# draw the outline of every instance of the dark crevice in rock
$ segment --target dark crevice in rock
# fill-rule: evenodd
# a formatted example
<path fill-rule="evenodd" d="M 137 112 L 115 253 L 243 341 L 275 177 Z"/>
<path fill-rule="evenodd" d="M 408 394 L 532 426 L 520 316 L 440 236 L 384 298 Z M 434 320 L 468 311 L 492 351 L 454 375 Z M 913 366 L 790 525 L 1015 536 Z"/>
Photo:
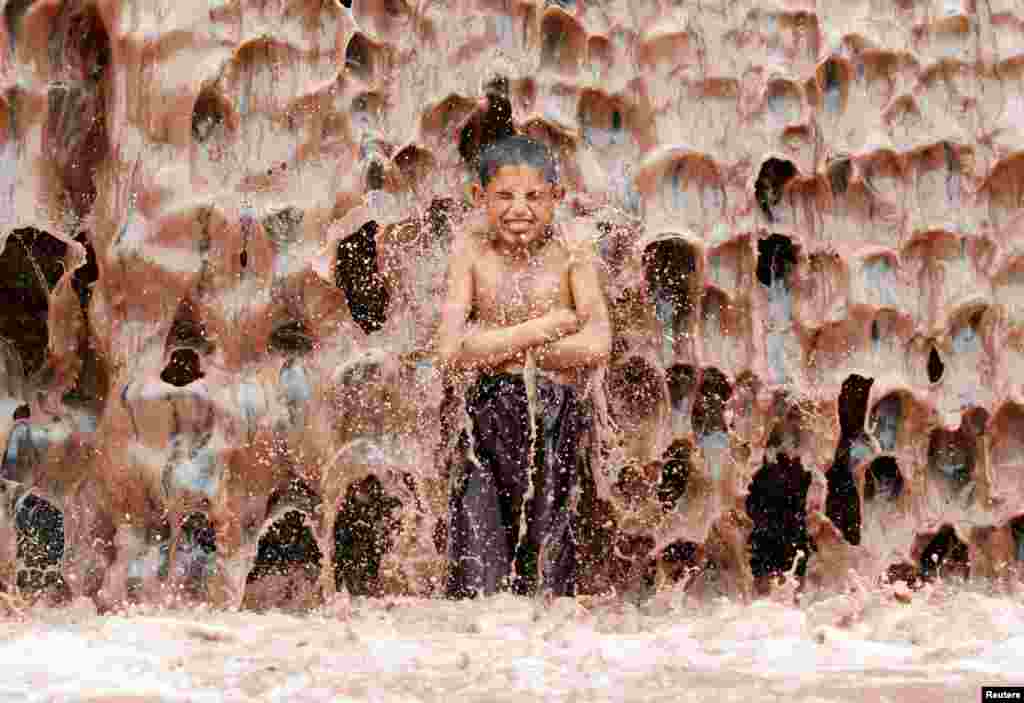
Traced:
<path fill-rule="evenodd" d="M 844 101 L 844 84 L 845 72 L 841 63 L 834 59 L 828 59 L 823 66 L 823 78 L 822 83 L 824 107 L 827 112 L 838 112 L 842 110 Z"/>
<path fill-rule="evenodd" d="M 392 149 L 391 145 L 380 142 L 370 136 L 380 131 L 381 116 L 387 109 L 385 97 L 381 93 L 373 91 L 366 91 L 358 94 L 352 100 L 349 114 L 352 127 L 366 133 L 360 141 L 360 161 L 364 162 L 371 158 L 387 158 Z"/>
<path fill-rule="evenodd" d="M 667 380 L 671 404 L 674 409 L 682 409 L 688 403 L 696 385 L 696 369 L 691 365 L 678 364 L 669 368 L 667 372 Z"/>
<path fill-rule="evenodd" d="M 193 544 L 205 553 L 212 554 L 216 552 L 216 534 L 206 515 L 199 513 L 190 513 L 183 519 L 181 528 L 183 539 Z"/>
<path fill-rule="evenodd" d="M 969 558 L 967 545 L 958 538 L 952 526 L 946 524 L 939 531 L 927 544 L 921 554 L 920 563 L 920 574 L 922 579 L 929 580 L 939 577 L 946 578 L 953 576 L 965 579 L 969 576 Z"/>
<path fill-rule="evenodd" d="M 871 411 L 869 426 L 872 434 L 883 452 L 890 452 L 895 451 L 900 435 L 903 417 L 903 407 L 901 398 L 898 394 L 892 393 L 879 400 Z"/>
<path fill-rule="evenodd" d="M 930 350 L 927 366 L 927 372 L 930 383 L 938 383 L 942 378 L 944 370 L 944 365 L 935 347 Z"/>
<path fill-rule="evenodd" d="M 583 90 L 579 103 L 578 118 L 584 140 L 590 145 L 602 148 L 611 145 L 621 144 L 626 139 L 625 132 L 629 128 L 624 117 L 624 106 L 621 101 L 608 95 L 601 90 Z"/>
<path fill-rule="evenodd" d="M 653 414 L 663 399 L 662 379 L 657 369 L 640 357 L 632 357 L 624 363 L 612 369 L 609 375 L 608 382 L 609 395 L 613 400 L 618 419 L 636 422 Z"/>
<path fill-rule="evenodd" d="M 1024 561 L 1024 516 L 1013 519 L 1009 524 L 1012 537 L 1014 541 L 1015 553 L 1015 557 L 1017 561 Z"/>
<path fill-rule="evenodd" d="M 289 510 L 271 525 L 260 539 L 255 563 L 247 579 L 251 583 L 264 576 L 274 573 L 288 574 L 296 567 L 306 570 L 311 578 L 315 578 L 321 567 L 322 555 L 310 529 L 305 523 L 302 513 L 297 510 Z"/>
<path fill-rule="evenodd" d="M 812 546 L 806 527 L 806 498 L 812 475 L 803 469 L 799 458 L 791 458 L 785 454 L 778 454 L 775 462 L 766 460 L 751 482 L 746 503 L 746 510 L 754 525 L 750 538 L 751 569 L 755 578 L 784 573 L 790 570 L 799 550 L 804 552 L 805 557 L 798 566 L 797 573 L 802 576 Z"/>
<path fill-rule="evenodd" d="M 857 447 L 866 443 L 864 428 L 870 391 L 874 380 L 853 374 L 844 381 L 838 403 L 838 407 L 841 435 L 832 465 L 826 473 L 828 492 L 826 502 L 826 515 L 843 535 L 847 542 L 855 545 L 860 543 L 861 518 L 859 497 L 854 476 L 854 470 L 858 462 Z"/>
<path fill-rule="evenodd" d="M 334 565 L 336 584 L 339 590 L 344 586 L 352 595 L 377 595 L 381 592 L 379 572 L 382 559 L 391 549 L 400 529 L 401 501 L 388 495 L 378 479 L 371 475 L 349 487 L 338 515 L 335 531 L 336 556 Z"/>
<path fill-rule="evenodd" d="M 199 355 L 194 349 L 176 349 L 171 355 L 171 358 L 159 377 L 166 383 L 179 387 L 184 387 L 203 377 Z"/>
<path fill-rule="evenodd" d="M 865 474 L 864 496 L 865 502 L 877 499 L 893 501 L 901 496 L 904 488 L 904 479 L 894 458 L 887 456 L 875 458 Z"/>
<path fill-rule="evenodd" d="M 82 232 L 74 239 L 85 247 L 86 253 L 86 261 L 74 271 L 72 278 L 72 287 L 78 295 L 84 313 L 88 318 L 88 308 L 91 301 L 93 289 L 99 278 L 99 271 L 95 251 L 86 233 Z"/>
<path fill-rule="evenodd" d="M 694 432 L 698 435 L 709 435 L 715 432 L 725 432 L 727 428 L 724 418 L 724 409 L 726 403 L 732 395 L 732 388 L 725 374 L 715 368 L 708 368 L 703 371 L 701 382 L 693 410 L 692 421 Z"/>
<path fill-rule="evenodd" d="M 20 229 L 11 233 L 0 257 L 0 297 L 5 303 L 0 310 L 0 336 L 12 344 L 20 357 L 25 375 L 30 377 L 42 368 L 46 359 L 48 343 L 48 317 L 49 295 L 64 271 L 64 261 L 67 247 L 65 243 L 43 232 L 33 229 Z"/>
<path fill-rule="evenodd" d="M 320 498 L 300 479 L 293 479 L 285 488 L 274 492 L 268 500 L 267 514 L 273 515 L 277 512 L 278 516 L 259 540 L 256 559 L 248 577 L 249 584 L 269 574 L 290 574 L 296 569 L 302 569 L 312 581 L 318 576 L 322 561 L 322 555 L 304 515 L 313 515 Z"/>
<path fill-rule="evenodd" d="M 945 182 L 947 201 L 953 205 L 958 204 L 960 199 L 961 177 L 961 163 L 958 151 L 950 142 L 942 142 L 945 163 L 947 171 Z"/>
<path fill-rule="evenodd" d="M 336 284 L 344 290 L 353 319 L 367 335 L 381 329 L 386 321 L 390 295 L 385 279 L 378 268 L 376 238 L 378 227 L 376 221 L 370 221 L 357 232 L 340 242 L 338 246 L 335 276 Z"/>
<path fill-rule="evenodd" d="M 509 81 L 506 75 L 496 75 L 488 81 L 485 87 L 485 94 L 489 96 L 494 95 L 500 97 L 508 98 L 509 94 Z"/>
<path fill-rule="evenodd" d="M 768 237 L 758 241 L 758 257 L 756 273 L 758 279 L 764 286 L 770 286 L 777 281 L 787 281 L 790 273 L 797 263 L 796 250 L 790 238 L 777 234 L 773 234 Z"/>
<path fill-rule="evenodd" d="M 702 545 L 689 541 L 680 540 L 669 545 L 662 551 L 661 560 L 670 582 L 677 582 L 686 576 L 686 574 L 700 568 L 704 559 L 704 551 Z"/>
<path fill-rule="evenodd" d="M 626 503 L 631 505 L 643 500 L 648 495 L 648 485 L 642 472 L 637 467 L 629 465 L 622 468 L 619 473 L 619 478 L 616 484 L 616 488 L 626 501 Z"/>
<path fill-rule="evenodd" d="M 781 202 L 786 183 L 796 175 L 796 168 L 792 162 L 769 157 L 762 165 L 755 183 L 755 194 L 758 204 L 770 223 L 776 221 L 772 210 Z"/>
<path fill-rule="evenodd" d="M 986 433 L 990 417 L 988 411 L 983 408 L 978 407 L 974 407 L 965 412 L 962 417 L 961 423 L 960 432 L 971 438 L 977 438 Z"/>
<path fill-rule="evenodd" d="M 208 141 L 222 131 L 227 122 L 226 108 L 221 98 L 212 86 L 207 86 L 200 93 L 195 103 L 192 115 L 191 129 L 194 141 L 201 144 Z"/>
<path fill-rule="evenodd" d="M 346 68 L 358 77 L 364 80 L 368 80 L 371 76 L 373 71 L 372 52 L 370 45 L 366 38 L 359 34 L 354 34 L 346 48 L 345 63 Z"/>
<path fill-rule="evenodd" d="M 15 239 L 22 248 L 29 260 L 29 264 L 35 272 L 37 280 L 44 281 L 48 292 L 54 288 L 66 270 L 64 262 L 68 246 L 62 241 L 42 231 L 30 228 L 16 230 L 12 233 L 8 241 Z"/>
<path fill-rule="evenodd" d="M 657 491 L 659 501 L 665 510 L 671 510 L 686 493 L 692 468 L 691 463 L 691 448 L 689 443 L 685 441 L 677 441 L 672 444 L 666 452 Z"/>
<path fill-rule="evenodd" d="M 383 190 L 385 183 L 383 166 L 380 161 L 374 160 L 368 165 L 366 176 L 366 190 L 369 192 L 374 191 Z"/>
<path fill-rule="evenodd" d="M 269 348 L 271 352 L 289 356 L 300 356 L 312 352 L 315 346 L 312 337 L 303 321 L 296 319 L 290 319 L 275 326 L 269 340 Z"/>
<path fill-rule="evenodd" d="M 0 472 L 0 478 L 25 483 L 32 483 L 34 469 L 44 461 L 49 444 L 48 435 L 43 426 L 23 420 L 15 423 L 9 434 Z"/>
<path fill-rule="evenodd" d="M 195 318 L 193 305 L 187 300 L 180 304 L 165 343 L 165 349 L 171 352 L 170 359 L 160 376 L 164 382 L 180 387 L 185 386 L 203 377 L 201 369 L 201 355 L 209 354 L 213 348 L 203 324 Z"/>
<path fill-rule="evenodd" d="M 63 589 L 64 583 L 59 567 L 64 553 L 64 521 L 62 512 L 45 500 L 30 493 L 20 502 L 15 519 L 18 555 L 21 565 L 17 575 L 18 588 L 24 592 L 36 592 L 53 589 Z"/>
<path fill-rule="evenodd" d="M 560 14 L 547 14 L 541 22 L 541 66 L 564 70 L 571 72 L 579 63 L 580 58 L 579 54 L 584 47 L 579 35 L 581 30 L 576 26 L 572 20 Z"/>
<path fill-rule="evenodd" d="M 726 294 L 715 288 L 709 287 L 705 289 L 700 305 L 701 309 L 701 328 L 706 333 L 719 334 L 728 333 L 729 323 L 732 311 L 732 306 Z"/>
<path fill-rule="evenodd" d="M 803 426 L 801 409 L 787 389 L 779 389 L 773 393 L 772 414 L 774 419 L 770 421 L 771 429 L 765 447 L 770 450 L 795 453 L 800 447 L 803 440 Z"/>
<path fill-rule="evenodd" d="M 957 493 L 971 481 L 976 459 L 975 454 L 976 446 L 974 437 L 962 427 L 959 431 L 951 433 L 938 429 L 933 431 L 930 438 L 928 454 L 928 465 L 930 477 Z"/>
<path fill-rule="evenodd" d="M 850 462 L 849 451 L 841 448 L 837 453 L 833 464 L 826 473 L 827 486 L 826 515 L 841 533 L 848 543 L 855 545 L 860 544 L 861 519 L 859 497 Z"/>
<path fill-rule="evenodd" d="M 411 145 L 404 148 L 394 156 L 394 160 L 399 172 L 408 184 L 419 184 L 425 182 L 429 176 L 430 169 L 433 162 L 433 158 L 428 151 Z"/>
<path fill-rule="evenodd" d="M 654 302 L 659 319 L 674 332 L 685 328 L 695 308 L 694 290 L 697 254 L 692 246 L 680 240 L 664 240 L 650 244 L 645 248 L 642 259 L 649 294 Z"/>
<path fill-rule="evenodd" d="M 838 158 L 828 164 L 828 171 L 829 183 L 833 194 L 837 196 L 845 194 L 848 188 L 852 170 L 851 161 L 847 158 Z"/>
<path fill-rule="evenodd" d="M 841 432 L 842 436 L 853 436 L 863 432 L 867 411 L 867 406 L 870 390 L 873 384 L 873 379 L 852 374 L 843 383 L 838 403 Z"/>

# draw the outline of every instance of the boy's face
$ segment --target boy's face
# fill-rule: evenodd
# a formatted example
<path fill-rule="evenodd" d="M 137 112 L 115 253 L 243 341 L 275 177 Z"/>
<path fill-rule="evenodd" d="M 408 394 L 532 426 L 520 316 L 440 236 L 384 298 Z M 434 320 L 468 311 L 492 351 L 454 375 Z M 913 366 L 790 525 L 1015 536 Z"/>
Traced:
<path fill-rule="evenodd" d="M 543 237 L 554 217 L 555 207 L 562 194 L 560 186 L 547 181 L 540 170 L 527 165 L 508 165 L 499 168 L 485 189 L 478 184 L 474 186 L 474 194 L 478 203 L 484 208 L 491 232 L 500 244 L 513 249 L 524 248 Z"/>

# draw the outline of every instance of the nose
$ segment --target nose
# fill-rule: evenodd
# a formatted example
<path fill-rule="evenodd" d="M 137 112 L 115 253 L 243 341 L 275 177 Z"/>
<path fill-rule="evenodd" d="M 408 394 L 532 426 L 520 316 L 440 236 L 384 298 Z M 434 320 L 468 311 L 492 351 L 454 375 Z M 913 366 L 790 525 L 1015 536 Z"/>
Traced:
<path fill-rule="evenodd" d="M 526 196 L 517 194 L 513 198 L 509 204 L 507 211 L 510 214 L 517 213 L 532 214 L 532 210 L 530 207 Z"/>

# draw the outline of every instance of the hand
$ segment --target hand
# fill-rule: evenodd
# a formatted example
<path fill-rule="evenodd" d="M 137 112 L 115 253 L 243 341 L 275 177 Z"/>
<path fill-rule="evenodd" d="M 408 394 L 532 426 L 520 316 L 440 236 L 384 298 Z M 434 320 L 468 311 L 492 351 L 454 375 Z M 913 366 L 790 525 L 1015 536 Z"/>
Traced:
<path fill-rule="evenodd" d="M 580 328 L 580 322 L 578 316 L 574 311 L 567 308 L 557 308 L 548 312 L 543 318 L 547 323 L 548 336 L 552 340 L 576 333 Z"/>

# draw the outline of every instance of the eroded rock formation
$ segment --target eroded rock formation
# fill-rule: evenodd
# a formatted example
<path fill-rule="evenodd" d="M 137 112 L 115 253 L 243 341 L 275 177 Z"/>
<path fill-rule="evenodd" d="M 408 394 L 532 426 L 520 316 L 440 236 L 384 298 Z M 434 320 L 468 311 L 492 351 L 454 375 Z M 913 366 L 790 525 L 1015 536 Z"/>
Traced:
<path fill-rule="evenodd" d="M 794 566 L 812 585 L 838 586 L 852 567 L 867 577 L 930 578 L 938 573 L 1013 576 L 1024 553 L 1024 386 L 1024 254 L 1020 235 L 1024 164 L 1020 127 L 1024 99 L 1024 15 L 1013 3 L 936 0 L 790 3 L 641 1 L 333 0 L 6 0 L 0 43 L 0 287 L 0 434 L 6 437 L 0 510 L 0 576 L 13 588 L 18 554 L 25 585 L 48 583 L 42 565 L 59 560 L 64 589 L 109 603 L 177 587 L 228 606 L 282 572 L 292 590 L 435 593 L 444 579 L 446 448 L 458 426 L 458 388 L 446 388 L 431 355 L 446 262 L 480 146 L 517 130 L 554 147 L 570 196 L 559 216 L 591 219 L 616 325 L 613 362 L 593 378 L 597 401 L 608 409 L 581 502 L 584 590 L 644 587 L 700 571 L 692 585 L 748 594 Z"/>

